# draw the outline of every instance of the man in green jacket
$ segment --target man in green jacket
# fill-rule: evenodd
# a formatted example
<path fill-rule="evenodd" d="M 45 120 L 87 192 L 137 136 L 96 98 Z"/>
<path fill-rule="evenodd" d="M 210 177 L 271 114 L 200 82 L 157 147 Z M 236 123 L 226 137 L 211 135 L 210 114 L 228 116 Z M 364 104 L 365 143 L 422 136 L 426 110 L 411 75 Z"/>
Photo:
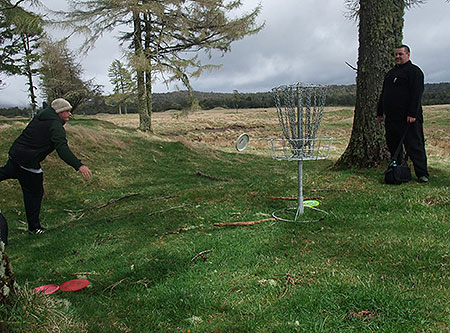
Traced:
<path fill-rule="evenodd" d="M 92 177 L 92 173 L 88 167 L 82 164 L 80 160 L 74 155 L 68 146 L 64 126 L 71 115 L 72 108 L 69 102 L 61 98 L 57 98 L 51 103 L 51 107 L 48 107 L 40 111 L 27 126 L 19 137 L 14 142 L 9 151 L 9 158 L 5 166 L 0 168 L 0 181 L 8 179 L 18 179 L 22 189 L 29 233 L 38 234 L 45 232 L 45 228 L 41 226 L 39 218 L 44 191 L 43 182 L 43 172 L 40 163 L 52 152 L 56 150 L 61 159 L 76 170 L 80 172 L 83 177 L 88 180 Z"/>

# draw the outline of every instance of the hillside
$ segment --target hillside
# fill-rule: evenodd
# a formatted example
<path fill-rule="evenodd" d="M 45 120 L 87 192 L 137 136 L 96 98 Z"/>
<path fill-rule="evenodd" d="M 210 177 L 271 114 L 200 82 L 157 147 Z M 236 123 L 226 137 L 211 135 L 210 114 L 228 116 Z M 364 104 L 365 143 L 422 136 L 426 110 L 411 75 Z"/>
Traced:
<path fill-rule="evenodd" d="M 427 107 L 424 113 L 431 177 L 425 186 L 414 181 L 400 186 L 386 186 L 382 180 L 383 169 L 334 171 L 333 164 L 346 146 L 352 123 L 352 107 L 327 107 L 322 123 L 321 135 L 336 137 L 329 160 L 304 162 L 303 187 L 305 196 L 320 201 L 319 208 L 327 213 L 308 210 L 298 223 L 284 223 L 271 220 L 273 211 L 282 211 L 294 203 L 298 188 L 296 163 L 271 160 L 264 138 L 280 134 L 274 109 L 219 110 L 203 111 L 179 118 L 174 111 L 157 113 L 154 118 L 155 136 L 136 131 L 137 115 L 77 116 L 66 125 L 70 147 L 94 171 L 92 181 L 85 181 L 53 153 L 44 163 L 45 183 L 42 224 L 50 230 L 42 235 L 27 235 L 22 196 L 16 180 L 1 181 L 0 208 L 10 224 L 10 242 L 7 249 L 17 282 L 28 294 L 12 304 L 0 305 L 0 328 L 6 332 L 344 332 L 447 332 L 450 328 L 449 296 L 450 262 L 448 242 L 450 223 L 449 197 L 450 173 L 450 138 L 448 133 L 450 107 Z M 10 145 L 27 123 L 27 119 L 0 119 L 0 149 L 3 163 Z M 58 291 L 50 295 L 34 296 L 29 290 L 45 284 L 59 284 L 75 278 L 89 279 L 88 288 L 73 292 Z M 235 138 L 244 131 L 251 133 L 250 147 L 241 154 L 234 150 Z M 214 223 L 255 221 L 247 226 L 219 226 Z M 58 312 L 48 309 L 49 302 L 58 305 Z"/>
<path fill-rule="evenodd" d="M 194 92 L 193 96 L 198 100 L 200 108 L 206 110 L 217 108 L 236 109 L 259 108 L 267 108 L 274 107 L 274 101 L 270 92 L 247 93 L 236 92 L 232 93 L 200 92 Z M 169 110 L 185 110 L 190 108 L 191 104 L 191 99 L 187 91 L 177 91 L 165 93 L 153 93 L 153 112 L 159 112 Z M 326 106 L 353 106 L 355 102 L 356 90 L 356 85 L 331 85 L 327 87 Z M 426 84 L 423 99 L 423 105 L 435 105 L 450 104 L 450 83 L 438 83 L 436 84 Z M 87 102 L 75 110 L 76 113 L 90 115 L 100 113 L 118 113 L 117 107 L 106 105 L 104 96 L 98 96 Z M 27 109 L 11 108 L 0 108 L 0 115 L 8 117 L 17 116 L 25 116 L 31 112 Z M 128 106 L 128 113 L 137 113 L 136 103 L 130 103 Z"/>

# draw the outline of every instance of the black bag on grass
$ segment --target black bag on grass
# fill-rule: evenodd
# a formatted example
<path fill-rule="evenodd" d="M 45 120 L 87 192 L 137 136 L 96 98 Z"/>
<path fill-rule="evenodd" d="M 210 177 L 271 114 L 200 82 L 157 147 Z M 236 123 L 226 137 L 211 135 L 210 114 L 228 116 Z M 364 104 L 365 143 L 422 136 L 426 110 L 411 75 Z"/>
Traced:
<path fill-rule="evenodd" d="M 399 165 L 395 162 L 397 161 L 392 161 L 387 169 L 384 174 L 385 179 L 385 183 L 390 184 L 394 184 L 398 185 L 403 183 L 408 182 L 412 179 L 411 172 L 411 171 L 408 165 Z"/>
<path fill-rule="evenodd" d="M 8 241 L 8 226 L 7 221 L 3 214 L 0 211 L 0 230 L 1 242 L 2 240 L 4 244 L 7 245 Z"/>
<path fill-rule="evenodd" d="M 398 146 L 395 152 L 392 160 L 384 174 L 385 183 L 398 185 L 403 183 L 408 182 L 412 179 L 411 175 L 411 171 L 407 163 L 407 156 L 405 156 L 404 162 L 400 165 L 396 162 L 408 130 L 408 126 L 406 130 L 402 137 Z"/>

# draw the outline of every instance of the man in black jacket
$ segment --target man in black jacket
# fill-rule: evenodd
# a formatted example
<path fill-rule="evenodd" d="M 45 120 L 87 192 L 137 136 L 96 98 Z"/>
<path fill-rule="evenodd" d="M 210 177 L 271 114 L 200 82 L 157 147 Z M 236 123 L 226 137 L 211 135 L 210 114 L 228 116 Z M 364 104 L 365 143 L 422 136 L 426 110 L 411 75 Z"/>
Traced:
<path fill-rule="evenodd" d="M 29 233 L 38 234 L 45 232 L 45 228 L 41 226 L 39 217 L 44 190 L 43 185 L 43 173 L 40 163 L 52 152 L 56 150 L 61 159 L 76 170 L 80 172 L 83 177 L 88 180 L 91 178 L 92 174 L 89 168 L 82 164 L 80 160 L 74 155 L 68 146 L 64 126 L 71 115 L 72 108 L 69 102 L 61 98 L 55 100 L 51 103 L 51 107 L 48 107 L 39 112 L 27 126 L 19 137 L 14 142 L 9 151 L 9 158 L 5 166 L 0 168 L 0 181 L 8 179 L 18 179 L 22 189 Z"/>
<path fill-rule="evenodd" d="M 423 114 L 421 100 L 424 89 L 424 75 L 420 68 L 410 62 L 410 51 L 409 47 L 405 45 L 400 45 L 395 52 L 395 67 L 388 72 L 384 79 L 382 91 L 378 105 L 377 114 L 378 121 L 382 122 L 385 116 L 386 142 L 391 155 L 393 156 L 406 130 L 407 130 L 406 136 L 404 140 L 404 144 L 407 154 L 413 163 L 415 173 L 419 181 L 427 183 L 429 179 L 427 167 L 427 159 L 425 148 L 423 129 Z M 401 152 L 397 162 L 401 164 L 401 157 L 403 153 Z"/>

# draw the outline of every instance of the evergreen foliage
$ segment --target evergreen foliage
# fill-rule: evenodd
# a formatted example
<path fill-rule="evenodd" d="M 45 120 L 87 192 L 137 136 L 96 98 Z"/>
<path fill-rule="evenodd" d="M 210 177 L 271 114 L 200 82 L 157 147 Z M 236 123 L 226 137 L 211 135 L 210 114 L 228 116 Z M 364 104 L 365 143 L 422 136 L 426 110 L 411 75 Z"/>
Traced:
<path fill-rule="evenodd" d="M 106 98 L 106 104 L 114 106 L 115 104 L 118 108 L 119 114 L 122 114 L 122 106 L 125 114 L 127 113 L 128 104 L 131 100 L 134 94 L 136 86 L 134 79 L 133 81 L 132 73 L 127 66 L 117 59 L 115 59 L 112 63 L 109 68 L 108 74 L 110 82 L 113 86 L 113 94 Z"/>
<path fill-rule="evenodd" d="M 99 93 L 100 87 L 94 84 L 93 80 L 82 80 L 83 71 L 81 65 L 75 61 L 75 55 L 68 48 L 65 41 L 54 42 L 50 39 L 46 39 L 41 42 L 41 87 L 48 103 L 57 98 L 64 98 L 70 102 L 74 110 L 83 102 L 91 98 L 96 94 Z"/>
<path fill-rule="evenodd" d="M 13 4 L 8 0 L 0 0 L 0 73 L 4 73 L 8 75 L 22 75 L 27 77 L 27 85 L 33 114 L 37 108 L 37 100 L 33 77 L 37 74 L 39 70 L 37 66 L 39 59 L 39 55 L 38 51 L 41 39 L 45 35 L 43 27 L 43 20 L 40 16 L 35 14 L 20 7 L 18 2 Z"/>
<path fill-rule="evenodd" d="M 263 27 L 255 23 L 261 6 L 241 16 L 232 16 L 233 12 L 242 6 L 242 2 L 238 0 L 233 1 L 215 0 L 210 1 L 196 0 L 183 1 L 179 0 L 162 1 L 120 0 L 100 0 L 92 1 L 84 0 L 82 1 L 71 1 L 71 10 L 65 14 L 65 24 L 78 32 L 83 32 L 86 37 L 85 48 L 92 47 L 95 41 L 106 31 L 110 31 L 119 25 L 131 27 L 129 31 L 122 34 L 122 40 L 129 48 L 133 67 L 136 73 L 137 89 L 137 102 L 140 119 L 140 130 L 151 131 L 151 114 L 153 110 L 152 91 L 152 82 L 158 74 L 165 82 L 180 81 L 192 95 L 190 77 L 198 77 L 205 69 L 211 69 L 215 66 L 201 64 L 197 53 L 202 50 L 208 53 L 215 49 L 224 52 L 230 51 L 231 42 L 241 39 L 247 35 L 256 33 Z M 191 96 L 191 103 L 196 104 L 195 99 Z"/>
<path fill-rule="evenodd" d="M 197 92 L 195 90 L 192 95 L 199 100 L 199 105 L 201 109 L 208 110 L 216 108 L 236 109 L 257 108 L 270 108 L 275 106 L 271 92 L 245 93 L 239 93 L 239 100 L 234 93 Z M 190 94 L 186 91 L 175 91 L 177 92 L 157 93 L 153 93 L 153 108 L 154 112 L 160 112 L 170 110 L 182 110 L 190 107 Z M 326 106 L 346 106 L 353 107 L 355 104 L 356 92 L 356 85 L 329 85 L 327 89 Z M 450 83 L 434 83 L 430 84 L 425 84 L 425 90 L 423 96 L 423 105 L 437 105 L 450 104 Z M 108 96 L 98 95 L 90 98 L 77 108 L 76 113 L 87 115 L 101 113 L 118 113 L 117 107 L 107 103 Z M 16 107 L 0 108 L 0 115 L 8 117 L 21 116 L 26 116 L 29 110 Z M 138 113 L 137 106 L 135 97 L 130 99 L 127 109 L 127 113 Z"/>

